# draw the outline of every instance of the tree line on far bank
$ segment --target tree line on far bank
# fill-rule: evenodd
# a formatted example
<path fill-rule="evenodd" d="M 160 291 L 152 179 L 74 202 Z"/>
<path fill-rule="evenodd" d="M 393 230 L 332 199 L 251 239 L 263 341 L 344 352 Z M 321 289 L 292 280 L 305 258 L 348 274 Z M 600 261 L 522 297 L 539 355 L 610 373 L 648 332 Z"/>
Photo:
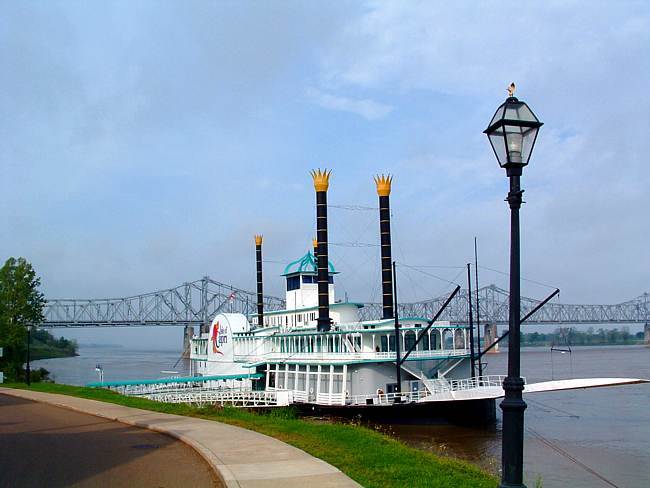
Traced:
<path fill-rule="evenodd" d="M 7 381 L 21 381 L 25 379 L 25 364 L 27 360 L 27 327 L 32 325 L 30 354 L 31 360 L 55 357 L 76 356 L 77 343 L 63 338 L 57 339 L 47 332 L 36 328 L 44 321 L 43 311 L 46 301 L 40 289 L 40 279 L 27 259 L 10 257 L 0 269 L 0 345 L 2 352 L 0 359 L 0 369 L 5 375 Z M 47 375 L 46 371 L 37 370 L 32 372 L 32 380 L 38 380 Z"/>
<path fill-rule="evenodd" d="M 643 343 L 644 336 L 644 332 L 639 332 L 633 335 L 627 327 L 610 329 L 606 329 L 600 328 L 596 330 L 592 327 L 585 331 L 581 331 L 571 326 L 571 328 L 557 328 L 551 333 L 542 333 L 538 332 L 526 333 L 521 333 L 521 346 L 541 346 L 564 345 L 576 346 L 587 345 L 626 345 L 639 344 Z"/>

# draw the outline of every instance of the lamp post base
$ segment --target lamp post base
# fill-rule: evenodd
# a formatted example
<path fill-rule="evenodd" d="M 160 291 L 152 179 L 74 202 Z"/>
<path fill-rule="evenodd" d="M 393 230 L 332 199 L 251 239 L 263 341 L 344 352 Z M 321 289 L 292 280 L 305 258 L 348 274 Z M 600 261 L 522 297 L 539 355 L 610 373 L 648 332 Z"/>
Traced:
<path fill-rule="evenodd" d="M 523 481 L 523 451 L 524 429 L 524 412 L 527 406 L 521 395 L 524 384 L 522 378 L 506 378 L 504 385 L 506 395 L 500 406 L 503 413 L 502 462 L 502 475 L 501 488 L 525 488 Z"/>

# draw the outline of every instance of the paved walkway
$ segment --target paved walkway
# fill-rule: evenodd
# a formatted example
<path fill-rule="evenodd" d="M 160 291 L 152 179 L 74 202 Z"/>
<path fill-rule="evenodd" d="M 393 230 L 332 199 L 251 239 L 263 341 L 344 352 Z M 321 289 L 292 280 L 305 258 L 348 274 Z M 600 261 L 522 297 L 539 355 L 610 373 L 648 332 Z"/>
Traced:
<path fill-rule="evenodd" d="M 189 446 L 166 435 L 54 406 L 48 404 L 0 394 L 0 488 L 61 488 L 65 487 L 86 488 L 104 487 L 179 488 L 190 486 L 198 488 L 210 488 L 223 486 L 211 466 Z"/>
<path fill-rule="evenodd" d="M 47 403 L 167 434 L 184 442 L 192 447 L 211 464 L 227 487 L 259 488 L 274 487 L 344 488 L 361 486 L 329 464 L 285 443 L 259 433 L 213 421 L 160 413 L 68 396 L 14 389 L 0 388 L 0 392 L 12 396 Z"/>

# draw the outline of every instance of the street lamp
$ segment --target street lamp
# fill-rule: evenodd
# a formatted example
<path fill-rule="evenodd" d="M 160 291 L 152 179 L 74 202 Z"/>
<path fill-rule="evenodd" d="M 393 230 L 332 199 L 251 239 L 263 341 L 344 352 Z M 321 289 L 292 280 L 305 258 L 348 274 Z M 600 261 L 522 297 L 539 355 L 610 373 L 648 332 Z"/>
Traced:
<path fill-rule="evenodd" d="M 33 329 L 33 325 L 27 325 L 26 330 L 27 328 L 27 353 L 26 376 L 26 382 L 28 386 L 31 386 L 31 382 L 30 353 L 31 333 Z"/>
<path fill-rule="evenodd" d="M 538 131 L 542 124 L 533 113 L 526 103 L 514 97 L 515 86 L 513 82 L 508 89 L 509 97 L 499 106 L 485 131 L 500 166 L 506 170 L 510 185 L 507 200 L 511 210 L 510 288 L 509 299 L 509 329 L 508 374 L 503 383 L 505 395 L 500 407 L 503 413 L 502 454 L 502 488 L 523 487 L 523 453 L 524 413 L 526 405 L 522 398 L 524 383 L 520 373 L 520 243 L 519 212 L 522 202 L 523 191 L 520 187 L 520 177 L 529 160 L 536 141 Z"/>

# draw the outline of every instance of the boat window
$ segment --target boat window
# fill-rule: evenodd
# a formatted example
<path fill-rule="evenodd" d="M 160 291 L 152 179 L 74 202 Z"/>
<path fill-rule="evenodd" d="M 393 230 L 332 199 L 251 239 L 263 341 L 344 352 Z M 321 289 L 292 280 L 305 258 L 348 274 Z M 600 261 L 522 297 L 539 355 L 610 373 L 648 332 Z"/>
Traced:
<path fill-rule="evenodd" d="M 430 350 L 430 340 L 429 335 L 428 333 L 424 333 L 421 342 L 423 351 L 424 350 Z"/>
<path fill-rule="evenodd" d="M 384 335 L 383 335 L 380 337 L 381 341 L 381 352 L 388 352 L 388 337 Z"/>
<path fill-rule="evenodd" d="M 407 331 L 405 334 L 405 351 L 408 351 L 415 344 L 416 340 L 415 332 L 411 331 Z"/>
<path fill-rule="evenodd" d="M 389 336 L 389 351 L 395 351 L 395 338 L 394 334 L 393 334 Z"/>
<path fill-rule="evenodd" d="M 315 283 L 317 282 L 317 278 L 315 276 L 307 275 L 303 275 L 302 278 L 302 282 L 310 284 L 311 283 Z"/>
<path fill-rule="evenodd" d="M 298 276 L 294 276 L 292 277 L 288 277 L 287 280 L 287 291 L 290 291 L 295 290 L 300 288 L 300 277 Z"/>
<path fill-rule="evenodd" d="M 328 280 L 329 284 L 333 284 L 333 277 L 331 274 L 328 278 Z"/>

